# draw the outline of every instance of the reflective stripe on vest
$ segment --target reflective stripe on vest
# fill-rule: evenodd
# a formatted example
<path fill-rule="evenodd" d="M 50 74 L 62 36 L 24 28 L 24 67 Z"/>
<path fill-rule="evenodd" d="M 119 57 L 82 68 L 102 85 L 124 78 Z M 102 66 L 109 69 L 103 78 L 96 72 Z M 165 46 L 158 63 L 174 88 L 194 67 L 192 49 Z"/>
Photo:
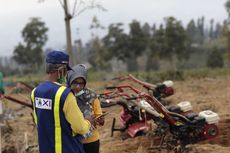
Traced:
<path fill-rule="evenodd" d="M 62 151 L 62 143 L 61 139 L 62 141 L 61 133 L 60 118 L 59 107 L 60 109 L 60 102 L 61 96 L 64 91 L 67 88 L 63 86 L 61 86 L 58 90 L 55 96 L 54 110 L 54 114 L 55 128 L 55 153 L 61 153 Z"/>
<path fill-rule="evenodd" d="M 31 98 L 33 105 L 33 115 L 35 124 L 37 125 L 37 117 L 35 107 L 34 98 L 35 100 L 34 96 L 34 92 L 36 88 L 34 88 L 31 93 Z"/>

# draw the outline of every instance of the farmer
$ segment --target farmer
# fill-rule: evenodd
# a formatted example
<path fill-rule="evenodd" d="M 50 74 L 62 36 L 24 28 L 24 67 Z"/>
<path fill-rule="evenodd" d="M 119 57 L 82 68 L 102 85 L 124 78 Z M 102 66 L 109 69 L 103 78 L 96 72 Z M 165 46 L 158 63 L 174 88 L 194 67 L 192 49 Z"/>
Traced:
<path fill-rule="evenodd" d="M 47 77 L 45 81 L 34 88 L 31 94 L 31 99 L 33 103 L 34 115 L 34 119 L 37 126 L 38 132 L 38 137 L 39 147 L 40 153 L 84 153 L 84 149 L 82 143 L 82 135 L 88 132 L 91 126 L 90 122 L 84 118 L 77 104 L 76 99 L 70 89 L 62 85 L 66 75 L 67 71 L 72 70 L 69 66 L 69 57 L 66 53 L 59 51 L 53 51 L 47 54 L 46 61 L 46 71 Z"/>
<path fill-rule="evenodd" d="M 97 125 L 102 126 L 104 125 L 104 117 L 100 117 L 102 114 L 102 110 L 101 108 L 99 99 L 97 98 L 97 94 L 93 91 L 87 88 L 86 89 L 87 77 L 87 70 L 85 65 L 81 64 L 79 64 L 72 69 L 74 70 L 69 71 L 66 78 L 68 87 L 72 87 L 71 88 L 75 95 L 76 96 L 78 105 L 84 115 L 84 117 L 89 118 L 92 116 L 95 118 L 94 127 L 90 132 L 84 135 L 83 135 L 85 139 L 83 139 L 83 145 L 86 153 L 99 153 L 99 148 L 100 144 L 99 137 L 99 133 L 96 127 Z"/>

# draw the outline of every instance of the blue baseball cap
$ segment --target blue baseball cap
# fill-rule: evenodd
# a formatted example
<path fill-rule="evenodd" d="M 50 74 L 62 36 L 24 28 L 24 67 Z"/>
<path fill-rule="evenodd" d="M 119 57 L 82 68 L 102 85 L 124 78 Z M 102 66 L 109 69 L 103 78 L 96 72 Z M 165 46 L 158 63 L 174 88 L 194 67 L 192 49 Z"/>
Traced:
<path fill-rule="evenodd" d="M 67 66 L 67 70 L 72 70 L 72 69 L 69 65 L 69 55 L 61 51 L 57 51 L 56 50 L 49 52 L 46 57 L 46 63 L 57 64 L 65 64 Z"/>

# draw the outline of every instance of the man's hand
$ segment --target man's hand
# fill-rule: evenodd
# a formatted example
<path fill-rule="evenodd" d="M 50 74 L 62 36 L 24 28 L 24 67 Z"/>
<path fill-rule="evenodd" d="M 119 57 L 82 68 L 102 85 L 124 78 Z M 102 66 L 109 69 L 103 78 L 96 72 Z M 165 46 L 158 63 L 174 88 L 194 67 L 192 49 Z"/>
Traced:
<path fill-rule="evenodd" d="M 105 116 L 109 114 L 108 112 L 104 112 L 104 113 L 96 118 L 97 125 L 103 126 L 105 122 Z"/>
<path fill-rule="evenodd" d="M 90 122 L 93 127 L 96 127 L 96 121 L 94 116 L 89 116 L 91 117 L 85 117 L 85 119 L 86 119 Z"/>
<path fill-rule="evenodd" d="M 89 121 L 93 127 L 96 127 L 96 125 L 103 126 L 105 122 L 105 116 L 109 113 L 106 112 L 104 113 L 103 114 L 96 117 L 93 115 L 89 117 L 85 117 L 85 119 L 89 120 Z"/>

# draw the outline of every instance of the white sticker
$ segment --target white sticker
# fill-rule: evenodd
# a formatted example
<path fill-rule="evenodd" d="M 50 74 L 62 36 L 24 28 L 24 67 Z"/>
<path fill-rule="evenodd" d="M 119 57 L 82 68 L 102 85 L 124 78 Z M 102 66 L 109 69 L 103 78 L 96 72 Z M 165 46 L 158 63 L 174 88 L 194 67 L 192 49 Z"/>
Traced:
<path fill-rule="evenodd" d="M 51 110 L 52 108 L 52 100 L 50 99 L 41 98 L 35 97 L 35 104 L 36 108 L 42 109 L 46 109 Z"/>

